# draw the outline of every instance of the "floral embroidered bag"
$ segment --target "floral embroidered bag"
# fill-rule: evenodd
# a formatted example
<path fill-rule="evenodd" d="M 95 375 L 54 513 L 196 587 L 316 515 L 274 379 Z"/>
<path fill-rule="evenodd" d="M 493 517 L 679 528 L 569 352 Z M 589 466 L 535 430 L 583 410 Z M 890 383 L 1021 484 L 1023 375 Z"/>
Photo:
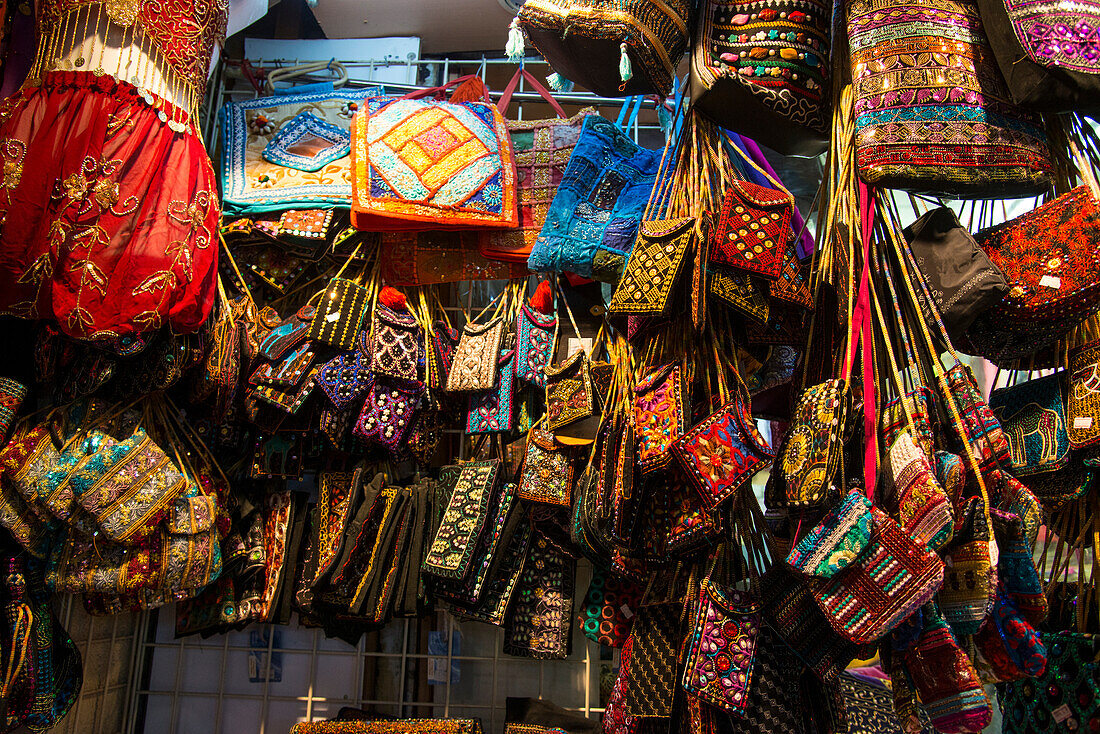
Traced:
<path fill-rule="evenodd" d="M 680 364 L 670 364 L 647 369 L 633 389 L 634 429 L 636 433 L 637 464 L 640 471 L 645 474 L 668 464 L 672 457 L 670 450 L 674 441 L 685 432 L 690 406 L 684 406 L 687 389 L 684 384 L 683 369 Z"/>
<path fill-rule="evenodd" d="M 463 327 L 462 334 L 453 355 L 450 369 L 447 376 L 446 392 L 470 392 L 490 390 L 496 386 L 498 374 L 497 363 L 503 342 L 507 322 L 502 315 L 485 324 L 468 323 Z"/>
<path fill-rule="evenodd" d="M 588 355 L 582 350 L 578 350 L 561 364 L 546 367 L 546 399 L 548 427 L 552 431 L 592 416 L 597 412 L 597 402 Z"/>
<path fill-rule="evenodd" d="M 516 375 L 522 381 L 543 389 L 546 384 L 546 375 L 544 368 L 551 363 L 556 342 L 558 321 L 554 313 L 544 314 L 534 309 L 526 303 L 521 305 L 517 320 Z"/>
<path fill-rule="evenodd" d="M 792 416 L 791 424 L 778 451 L 778 479 L 784 486 L 788 503 L 794 506 L 814 506 L 824 502 L 840 463 L 843 437 L 847 421 L 850 399 L 843 380 L 831 379 L 823 383 L 807 388 L 799 399 Z"/>
<path fill-rule="evenodd" d="M 491 390 L 473 393 L 469 397 L 466 433 L 471 435 L 478 434 L 510 432 L 514 425 L 515 415 L 514 411 L 516 382 L 514 363 L 515 359 L 515 349 L 510 349 L 501 354 L 496 367 L 499 373 L 496 387 Z"/>
<path fill-rule="evenodd" d="M 374 97 L 367 99 L 352 123 L 352 223 L 358 229 L 368 231 L 426 230 L 450 227 L 492 227 L 515 228 L 518 224 L 516 170 L 510 137 L 504 120 L 498 109 L 488 101 L 488 94 L 479 78 L 473 75 L 457 79 L 435 89 L 418 91 L 402 97 Z M 454 86 L 479 87 L 483 101 L 451 102 L 422 98 Z"/>
<path fill-rule="evenodd" d="M 526 502 L 538 502 L 566 507 L 571 506 L 574 471 L 574 464 L 565 446 L 558 442 L 550 431 L 534 428 L 529 432 L 519 486 L 519 497 Z"/>

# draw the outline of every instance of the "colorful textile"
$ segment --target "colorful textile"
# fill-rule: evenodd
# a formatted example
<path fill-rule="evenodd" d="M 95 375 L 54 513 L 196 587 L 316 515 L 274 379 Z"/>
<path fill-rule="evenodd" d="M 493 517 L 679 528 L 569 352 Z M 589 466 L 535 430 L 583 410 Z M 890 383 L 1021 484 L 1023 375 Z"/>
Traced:
<path fill-rule="evenodd" d="M 1010 462 L 1009 445 L 1000 423 L 987 404 L 969 366 L 960 363 L 951 368 L 946 375 L 948 385 L 963 423 L 965 435 L 958 438 L 968 442 L 976 458 L 981 471 L 987 471 Z"/>
<path fill-rule="evenodd" d="M 462 580 L 470 573 L 472 556 L 478 541 L 485 527 L 491 498 L 499 470 L 499 461 L 476 461 L 463 465 L 458 481 L 451 495 L 437 533 L 430 547 L 423 565 L 424 572 L 447 579 Z"/>
<path fill-rule="evenodd" d="M 516 376 L 521 380 L 540 388 L 545 388 L 546 378 L 544 368 L 551 362 L 556 341 L 558 321 L 554 314 L 543 314 L 523 304 L 517 317 Z"/>
<path fill-rule="evenodd" d="M 515 228 L 518 223 L 516 173 L 510 138 L 502 116 L 493 104 L 476 101 L 456 103 L 425 99 L 407 99 L 383 96 L 370 98 L 352 124 L 352 222 L 358 229 L 372 231 L 431 229 L 449 225 Z"/>
<path fill-rule="evenodd" d="M 321 91 L 265 97 L 239 102 L 228 102 L 222 112 L 222 131 L 225 148 L 222 170 L 222 188 L 226 213 L 234 215 L 251 214 L 300 207 L 305 208 L 329 205 L 349 207 L 352 193 L 351 160 L 348 156 L 336 158 L 316 171 L 305 171 L 265 160 L 263 152 L 283 128 L 292 123 L 304 108 L 316 119 L 345 131 L 350 130 L 352 118 L 368 99 L 380 93 L 378 88 Z"/>
<path fill-rule="evenodd" d="M 483 232 L 480 237 L 480 251 L 486 257 L 525 265 L 544 223 L 553 197 L 563 177 L 586 116 L 595 113 L 594 108 L 585 108 L 569 119 L 558 119 L 507 121 L 515 158 L 517 173 L 519 228 L 514 230 Z"/>
<path fill-rule="evenodd" d="M 639 717 L 668 717 L 672 714 L 673 698 L 676 688 L 677 654 L 682 638 L 680 631 L 680 621 L 681 603 L 650 604 L 639 608 L 631 632 L 632 643 L 629 675 L 626 685 L 624 708 L 629 715 Z"/>
<path fill-rule="evenodd" d="M 8 377 L 0 377 L 0 441 L 6 439 L 13 420 L 21 406 L 27 392 L 27 387 L 18 381 Z"/>
<path fill-rule="evenodd" d="M 793 411 L 790 425 L 778 453 L 778 465 L 780 478 L 785 485 L 787 502 L 794 506 L 819 505 L 825 500 L 829 485 L 839 466 L 850 398 L 842 380 L 830 379 L 824 383 L 806 388 Z"/>
<path fill-rule="evenodd" d="M 403 719 L 401 720 L 360 720 L 300 722 L 293 725 L 290 734 L 482 734 L 481 721 L 477 719 Z"/>
<path fill-rule="evenodd" d="M 302 112 L 295 116 L 279 129 L 262 151 L 263 158 L 272 163 L 306 172 L 314 172 L 343 157 L 350 155 L 350 132 L 345 128 L 329 123 L 309 112 Z"/>
<path fill-rule="evenodd" d="M 496 571 L 499 554 L 503 555 L 503 545 L 510 541 L 517 525 L 510 516 L 516 511 L 517 487 L 514 483 L 504 483 L 495 488 L 491 497 L 487 520 L 473 556 L 472 571 L 466 578 L 460 581 L 439 579 L 433 583 L 432 591 L 439 596 L 462 605 L 477 605 L 490 580 L 490 570 Z"/>
<path fill-rule="evenodd" d="M 528 275 L 525 263 L 513 263 L 489 259 L 479 251 L 478 240 L 480 233 L 475 231 L 386 232 L 381 235 L 380 268 L 383 279 L 392 286 L 401 287 L 457 282 L 467 280 L 502 280 L 520 278 Z"/>
<path fill-rule="evenodd" d="M 322 342 L 341 349 L 349 349 L 353 347 L 361 324 L 368 297 L 368 290 L 355 282 L 340 278 L 334 277 L 329 282 L 321 299 L 318 309 L 311 322 L 307 336 L 312 341 Z M 378 306 L 379 311 L 386 307 Z"/>
<path fill-rule="evenodd" d="M 1067 392 L 1066 413 L 1068 441 L 1073 449 L 1081 449 L 1100 442 L 1100 341 L 1094 341 L 1087 344 L 1076 347 L 1069 353 L 1069 384 Z"/>
<path fill-rule="evenodd" d="M 584 126 L 527 265 L 532 271 L 573 272 L 586 277 L 595 277 L 601 274 L 594 266 L 600 258 L 617 257 L 624 259 L 632 249 L 643 213 L 655 183 L 661 157 L 660 152 L 642 149 L 612 123 L 597 115 L 588 115 L 584 121 Z"/>
<path fill-rule="evenodd" d="M 1062 375 L 1055 374 L 1034 379 L 1012 386 L 995 390 L 990 394 L 989 407 L 1000 421 L 1009 445 L 1012 474 L 1022 477 L 1033 474 L 1055 471 L 1068 464 L 1070 450 L 1062 394 Z"/>
<path fill-rule="evenodd" d="M 685 690 L 711 704 L 736 714 L 742 714 L 747 706 L 754 656 L 761 619 L 758 606 L 748 594 L 734 590 L 726 592 L 708 579 L 702 583 L 696 602 L 694 630 L 688 644 L 682 682 Z"/>
<path fill-rule="evenodd" d="M 818 525 L 799 541 L 787 556 L 787 563 L 803 574 L 825 578 L 830 578 L 856 561 L 870 542 L 872 530 L 871 502 L 857 492 L 851 492 Z"/>
<path fill-rule="evenodd" d="M 675 440 L 671 449 L 673 455 L 684 469 L 707 507 L 716 507 L 748 483 L 757 472 L 769 466 L 774 456 L 749 415 L 744 397 L 739 393 L 734 399 Z"/>
<path fill-rule="evenodd" d="M 544 370 L 547 377 L 546 386 L 547 426 L 553 431 L 577 421 L 592 416 L 596 409 L 595 387 L 592 380 L 591 367 L 587 354 L 579 350 L 559 365 L 548 365 Z"/>
<path fill-rule="evenodd" d="M 725 192 L 721 212 L 713 233 L 710 254 L 710 261 L 742 270 L 773 280 L 780 276 L 788 248 L 794 237 L 791 227 L 791 219 L 794 205 L 793 196 L 787 192 L 761 186 L 745 181 L 734 180 Z"/>
<path fill-rule="evenodd" d="M 991 705 L 974 668 L 964 651 L 959 646 L 949 627 L 937 616 L 928 616 L 915 646 L 901 653 L 904 664 L 918 694 L 923 708 L 937 731 L 946 734 L 958 734 L 981 731 L 990 723 L 992 716 Z"/>
<path fill-rule="evenodd" d="M 766 284 L 757 281 L 746 272 L 721 268 L 712 268 L 709 293 L 727 303 L 740 313 L 762 326 L 768 323 L 770 309 Z"/>
<path fill-rule="evenodd" d="M 411 313 L 395 311 L 382 304 L 376 304 L 372 326 L 372 336 L 370 368 L 373 373 L 405 381 L 417 381 L 421 352 L 421 331 Z"/>
<path fill-rule="evenodd" d="M 584 599 L 583 610 L 579 617 L 583 634 L 594 642 L 611 647 L 622 648 L 628 637 L 643 592 L 632 583 L 598 567 L 594 567 L 589 587 Z"/>
<path fill-rule="evenodd" d="M 499 317 L 485 324 L 468 323 L 463 328 L 461 337 L 453 354 L 451 366 L 447 375 L 446 392 L 471 392 L 491 390 L 498 384 L 498 364 L 506 326 L 503 317 Z"/>
<path fill-rule="evenodd" d="M 1015 106 L 989 49 L 976 3 L 969 0 L 934 0 L 928 4 L 898 0 L 887 3 L 857 0 L 846 7 L 855 99 L 856 150 L 859 175 L 870 185 L 915 189 L 959 197 L 1021 196 L 1044 191 L 1049 184 L 1052 167 L 1045 134 L 1038 118 Z"/>
<path fill-rule="evenodd" d="M 1100 651 L 1100 636 L 1066 631 L 1040 633 L 1040 640 L 1050 655 L 1046 669 L 1041 675 L 999 685 L 998 692 L 1002 710 L 1002 730 L 1007 734 L 1038 734 L 1053 731 L 1090 731 L 1100 728 L 1100 674 L 1098 670 L 1097 655 Z"/>
<path fill-rule="evenodd" d="M 892 485 L 892 495 L 888 500 L 888 504 L 900 524 L 914 540 L 936 551 L 951 539 L 954 523 L 951 501 L 937 481 L 933 467 L 927 455 L 917 447 L 908 431 L 903 430 L 890 447 L 887 456 L 887 476 Z"/>
<path fill-rule="evenodd" d="M 95 340 L 118 352 L 125 348 L 121 341 L 168 325 L 177 333 L 193 332 L 205 321 L 214 302 L 219 211 L 215 177 L 201 140 L 191 130 L 172 131 L 138 88 L 109 76 L 80 72 L 50 72 L 39 86 L 29 86 L 4 102 L 0 121 L 0 151 L 4 172 L 0 185 L 0 215 L 5 222 L 0 231 L 0 313 L 24 318 L 53 320 L 70 337 Z M 152 172 L 172 169 L 172 177 L 155 176 Z"/>
<path fill-rule="evenodd" d="M 696 221 L 693 217 L 642 222 L 638 236 L 623 273 L 613 293 L 608 309 L 611 314 L 660 317 L 667 314 L 672 304 L 672 294 L 681 278 L 689 253 L 694 254 L 697 247 Z"/>
<path fill-rule="evenodd" d="M 683 369 L 678 363 L 648 369 L 633 389 L 634 428 L 636 433 L 637 466 L 644 474 L 668 464 L 672 457 L 671 450 L 672 444 L 685 431 L 687 418 L 684 400 L 687 389 L 684 384 Z"/>
<path fill-rule="evenodd" d="M 380 445 L 392 453 L 397 453 L 411 427 L 425 390 L 423 383 L 397 381 L 390 378 L 376 378 L 367 397 L 362 410 L 353 430 L 354 434 L 363 440 Z"/>
<path fill-rule="evenodd" d="M 573 461 L 563 445 L 559 444 L 551 432 L 533 428 L 529 433 L 519 487 L 519 497 L 528 502 L 539 502 L 567 507 L 571 506 L 571 499 L 574 468 Z"/>
<path fill-rule="evenodd" d="M 563 659 L 568 657 L 571 649 L 573 622 L 572 616 L 574 585 L 576 569 L 575 560 L 557 548 L 541 533 L 536 532 L 529 549 L 528 557 L 515 590 L 513 603 L 506 622 L 503 650 L 506 654 L 541 659 Z"/>
<path fill-rule="evenodd" d="M 515 358 L 515 350 L 511 349 L 502 355 L 497 364 L 499 375 L 495 388 L 487 391 L 469 394 L 466 433 L 470 435 L 507 432 L 513 429 L 515 414 L 514 410 L 516 382 L 514 362 Z"/>

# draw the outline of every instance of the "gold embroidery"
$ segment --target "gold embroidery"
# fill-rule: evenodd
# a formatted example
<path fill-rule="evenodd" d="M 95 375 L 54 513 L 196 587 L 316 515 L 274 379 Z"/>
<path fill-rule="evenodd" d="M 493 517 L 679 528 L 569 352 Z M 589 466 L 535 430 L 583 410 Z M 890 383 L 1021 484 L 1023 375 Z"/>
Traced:
<path fill-rule="evenodd" d="M 0 179 L 0 187 L 12 189 L 19 185 L 23 171 L 24 159 L 26 152 L 26 144 L 20 140 L 12 139 L 0 140 L 0 159 L 2 159 L 2 179 Z"/>

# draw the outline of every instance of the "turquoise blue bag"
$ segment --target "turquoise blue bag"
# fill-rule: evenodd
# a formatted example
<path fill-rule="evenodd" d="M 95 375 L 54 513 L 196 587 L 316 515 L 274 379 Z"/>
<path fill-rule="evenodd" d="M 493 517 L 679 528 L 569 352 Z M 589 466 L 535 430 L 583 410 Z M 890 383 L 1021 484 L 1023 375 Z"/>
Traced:
<path fill-rule="evenodd" d="M 623 132 L 631 126 L 641 106 L 641 97 L 625 103 L 616 124 L 596 115 L 587 116 L 579 138 L 567 165 L 560 185 L 550 206 L 542 229 L 529 257 L 528 266 L 532 271 L 569 272 L 607 282 L 616 282 L 636 239 L 640 222 L 657 178 L 662 152 L 641 148 Z M 628 120 L 626 111 L 632 107 Z"/>

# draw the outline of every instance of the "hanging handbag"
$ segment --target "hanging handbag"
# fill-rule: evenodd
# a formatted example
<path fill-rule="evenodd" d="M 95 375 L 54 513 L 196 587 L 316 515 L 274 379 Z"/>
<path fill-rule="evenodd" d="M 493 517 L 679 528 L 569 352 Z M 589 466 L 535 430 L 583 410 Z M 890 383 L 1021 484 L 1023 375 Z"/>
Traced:
<path fill-rule="evenodd" d="M 955 402 L 963 422 L 961 427 L 965 435 L 957 437 L 966 441 L 977 460 L 979 469 L 983 472 L 994 469 L 1000 465 L 1008 465 L 1010 461 L 1009 445 L 1001 425 L 985 401 L 969 366 L 959 363 L 946 372 L 946 381 L 952 398 Z"/>
<path fill-rule="evenodd" d="M 1004 272 L 1010 288 L 1001 301 L 993 306 L 991 314 L 999 325 L 1018 331 L 1066 330 L 1100 310 L 1100 210 L 1096 196 L 1087 185 L 1079 187 L 1023 215 L 976 233 L 975 239 L 992 261 Z"/>
<path fill-rule="evenodd" d="M 554 313 L 544 314 L 523 303 L 517 317 L 516 376 L 522 381 L 545 389 L 546 379 L 544 368 L 551 363 L 556 342 L 558 321 Z"/>
<path fill-rule="evenodd" d="M 770 315 L 770 306 L 766 284 L 744 272 L 730 268 L 712 267 L 710 273 L 709 294 L 716 296 L 736 310 L 738 314 L 750 319 L 759 326 L 767 325 Z"/>
<path fill-rule="evenodd" d="M 754 680 L 753 667 L 761 624 L 759 606 L 748 593 L 735 590 L 724 590 L 708 577 L 700 585 L 693 612 L 695 622 L 693 632 L 688 639 L 681 685 L 690 694 L 712 705 L 737 715 L 745 715 L 750 699 L 750 692 L 760 680 Z"/>
<path fill-rule="evenodd" d="M 329 282 L 319 304 L 317 312 L 310 323 L 307 333 L 307 339 L 328 344 L 339 349 L 351 349 L 355 344 L 369 296 L 368 290 L 354 281 L 334 277 Z"/>
<path fill-rule="evenodd" d="M 609 282 L 616 282 L 636 238 L 641 220 L 657 178 L 662 153 L 641 148 L 616 125 L 597 115 L 585 116 L 583 128 L 528 261 L 529 270 L 541 272 L 568 272 Z M 625 105 L 619 119 L 621 124 L 628 109 Z"/>
<path fill-rule="evenodd" d="M 515 161 L 505 122 L 498 109 L 488 101 L 488 93 L 480 79 L 473 75 L 462 77 L 437 88 L 415 92 L 403 97 L 369 97 L 352 122 L 352 224 L 363 231 L 416 231 L 450 226 L 515 228 L 518 223 Z M 480 87 L 482 101 L 448 102 L 421 98 L 457 85 Z"/>
<path fill-rule="evenodd" d="M 420 361 L 422 340 L 421 331 L 414 316 L 407 311 L 398 311 L 379 303 L 375 307 L 371 330 L 371 353 L 370 370 L 377 375 L 408 381 L 416 381 L 418 377 L 418 365 Z"/>
<path fill-rule="evenodd" d="M 498 482 L 500 464 L 498 460 L 472 461 L 463 465 L 457 482 L 448 502 L 436 535 L 431 544 L 423 565 L 424 572 L 447 579 L 464 580 L 472 570 L 472 556 L 487 522 L 491 498 Z"/>
<path fill-rule="evenodd" d="M 672 457 L 670 451 L 673 442 L 685 432 L 690 407 L 684 402 L 689 393 L 684 383 L 683 368 L 678 363 L 650 368 L 633 388 L 633 423 L 636 434 L 637 466 L 643 475 L 668 464 Z"/>
<path fill-rule="evenodd" d="M 574 471 L 574 464 L 564 445 L 560 444 L 551 432 L 535 428 L 529 432 L 519 486 L 519 497 L 525 501 L 569 507 L 572 503 L 571 499 Z"/>
<path fill-rule="evenodd" d="M 629 716 L 648 718 L 667 718 L 672 714 L 673 698 L 676 687 L 677 651 L 683 638 L 680 633 L 681 603 L 655 603 L 639 607 L 631 632 L 631 665 L 625 689 L 624 709 Z"/>
<path fill-rule="evenodd" d="M 553 431 L 596 414 L 598 408 L 588 355 L 582 350 L 578 350 L 559 365 L 549 365 L 545 368 L 546 378 L 546 400 L 548 428 Z"/>
<path fill-rule="evenodd" d="M 499 374 L 496 387 L 491 390 L 477 393 L 473 393 L 469 396 L 466 429 L 468 435 L 509 432 L 514 428 L 515 412 L 514 408 L 516 383 L 514 362 L 515 358 L 515 350 L 511 349 L 502 353 L 497 365 Z"/>
<path fill-rule="evenodd" d="M 830 32 L 832 24 L 832 6 L 819 0 L 805 3 L 784 2 L 779 4 L 722 0 L 705 0 L 698 5 L 698 30 L 691 57 L 691 95 L 694 106 L 725 128 L 733 130 L 786 155 L 816 155 L 827 147 L 830 110 Z"/>
<path fill-rule="evenodd" d="M 746 271 L 771 281 L 779 277 L 783 267 L 783 261 L 794 235 L 791 229 L 791 220 L 794 203 L 793 196 L 786 191 L 757 185 L 747 181 L 732 180 L 723 198 L 722 209 L 711 237 L 710 258 L 712 262 Z"/>
<path fill-rule="evenodd" d="M 567 79 L 599 95 L 607 97 L 644 94 L 666 95 L 670 91 L 674 73 L 688 45 L 691 3 L 686 0 L 674 0 L 656 5 L 638 0 L 534 0 L 523 5 L 518 16 L 518 23 L 532 43 L 555 70 Z"/>
<path fill-rule="evenodd" d="M 1068 367 L 1069 382 L 1066 401 L 1066 426 L 1068 439 L 1072 449 L 1079 449 L 1092 446 L 1100 442 L 1100 341 L 1095 341 L 1073 348 L 1068 356 Z"/>
<path fill-rule="evenodd" d="M 1094 2 L 1028 2 L 1024 0 L 979 0 L 979 6 L 990 46 L 1015 102 L 1027 108 L 1045 112 L 1081 112 L 1094 117 L 1100 114 L 1100 57 L 1097 53 L 1096 36 L 1100 23 L 1100 7 Z"/>
<path fill-rule="evenodd" d="M 695 218 L 678 218 L 658 221 L 643 221 L 622 275 L 613 293 L 608 309 L 609 314 L 659 317 L 667 314 L 672 303 L 672 294 L 681 278 L 689 253 L 694 254 L 698 247 L 696 239 L 699 235 Z"/>
<path fill-rule="evenodd" d="M 1049 656 L 1045 672 L 1033 678 L 1029 677 L 998 685 L 998 695 L 1002 711 L 1002 730 L 1007 734 L 1037 734 L 1041 732 L 1095 729 L 1093 722 L 1100 721 L 1100 665 L 1097 661 L 1100 654 L 1100 636 L 1072 631 L 1052 632 L 1044 631 L 1039 633 L 1041 641 Z"/>
<path fill-rule="evenodd" d="M 558 117 L 539 120 L 506 120 L 515 157 L 517 177 L 519 228 L 510 230 L 481 232 L 479 242 L 480 253 L 489 259 L 526 264 L 546 217 L 550 205 L 578 139 L 585 116 L 596 113 L 595 108 L 585 108 L 570 118 L 537 78 L 521 65 L 503 91 L 497 106 L 502 114 L 506 114 L 513 94 L 521 78 L 550 105 Z"/>
<path fill-rule="evenodd" d="M 370 372 L 368 359 L 360 348 L 353 351 L 341 353 L 321 365 L 314 377 L 315 382 L 327 396 L 337 411 L 345 411 L 349 409 L 369 391 L 374 381 L 374 375 Z"/>
<path fill-rule="evenodd" d="M 964 333 L 978 315 L 998 302 L 1009 288 L 1000 269 L 978 245 L 971 234 L 960 224 L 954 212 L 946 207 L 939 207 L 926 213 L 903 230 L 903 234 L 932 295 L 937 310 L 954 343 Z M 927 305 L 922 302 L 922 311 L 927 321 L 931 320 Z"/>
<path fill-rule="evenodd" d="M 893 510 L 892 514 L 912 538 L 936 551 L 951 539 L 954 523 L 951 501 L 937 480 L 934 469 L 928 456 L 917 447 L 908 431 L 902 431 L 890 446 L 886 460 L 887 495 L 884 499 L 887 506 Z"/>
<path fill-rule="evenodd" d="M 301 113 L 348 133 L 354 115 L 367 99 L 382 92 L 377 86 L 359 89 L 317 90 L 227 103 L 221 113 L 224 154 L 222 181 L 222 203 L 227 215 L 253 214 L 290 208 L 331 205 L 348 207 L 351 200 L 351 159 L 347 154 L 327 161 L 327 152 L 338 149 L 339 141 L 328 140 L 313 150 L 317 155 L 309 156 L 311 164 L 325 160 L 322 168 L 312 171 L 264 159 L 264 151 L 283 128 L 297 124 L 295 120 Z"/>
<path fill-rule="evenodd" d="M 454 353 L 460 339 L 460 333 L 444 321 L 436 320 L 432 325 L 430 337 L 430 345 L 427 356 L 429 364 L 428 371 L 428 387 L 433 390 L 444 390 L 452 366 Z"/>
<path fill-rule="evenodd" d="M 469 392 L 491 390 L 496 386 L 498 374 L 497 365 L 507 323 L 502 316 L 495 318 L 486 324 L 467 323 L 463 328 L 462 334 L 453 355 L 450 369 L 447 376 L 446 392 Z"/>
<path fill-rule="evenodd" d="M 1053 168 L 1044 130 L 1038 117 L 1015 106 L 987 45 L 976 2 L 956 0 L 937 6 L 937 14 L 928 20 L 926 7 L 898 0 L 888 4 L 859 0 L 846 5 L 848 40 L 851 51 L 857 167 L 860 178 L 872 186 L 916 190 L 962 198 L 1007 197 L 1041 193 L 1049 187 Z"/>
<path fill-rule="evenodd" d="M 384 378 L 375 378 L 353 429 L 353 434 L 364 441 L 381 446 L 396 455 L 403 445 L 404 440 L 415 420 L 425 389 L 424 383 L 401 381 Z"/>
<path fill-rule="evenodd" d="M 543 534 L 536 531 L 528 552 L 528 557 L 516 586 L 505 627 L 503 650 L 505 654 L 538 659 L 565 659 L 570 655 L 574 622 L 572 613 L 576 565 L 575 560 L 547 540 Z"/>
<path fill-rule="evenodd" d="M 999 420 L 1009 445 L 1012 474 L 1020 477 L 1056 471 L 1067 465 L 1070 459 L 1070 450 L 1062 392 L 1061 374 L 1053 374 L 992 391 L 989 401 L 989 408 Z"/>
<path fill-rule="evenodd" d="M 778 479 L 784 487 L 788 504 L 801 507 L 821 505 L 825 501 L 833 479 L 839 469 L 850 399 L 843 380 L 831 379 L 823 383 L 807 388 L 799 399 L 792 416 L 789 428 L 777 453 Z"/>
<path fill-rule="evenodd" d="M 747 409 L 746 400 L 739 389 L 735 398 L 686 432 L 672 444 L 671 452 L 683 468 L 705 505 L 711 508 L 717 507 L 750 482 L 753 476 L 770 465 L 774 455 L 757 429 Z"/>

